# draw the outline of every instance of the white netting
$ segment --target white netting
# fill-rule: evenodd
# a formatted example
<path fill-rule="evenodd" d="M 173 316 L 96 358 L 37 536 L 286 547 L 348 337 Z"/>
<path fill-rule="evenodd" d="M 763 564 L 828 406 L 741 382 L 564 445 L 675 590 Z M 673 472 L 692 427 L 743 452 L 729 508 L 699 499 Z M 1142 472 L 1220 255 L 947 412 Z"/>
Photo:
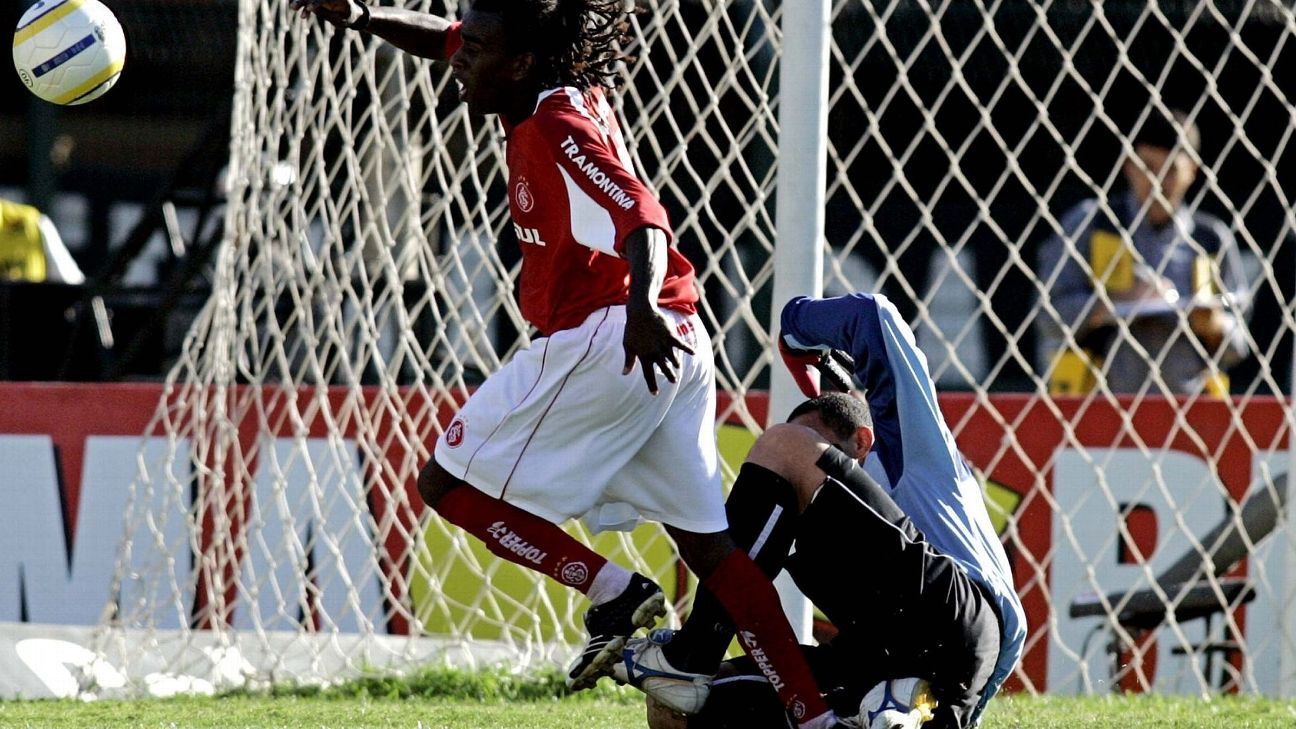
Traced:
<path fill-rule="evenodd" d="M 1282 3 L 886 2 L 835 2 L 827 233 L 830 289 L 872 288 L 888 293 L 915 324 L 940 384 L 967 395 L 947 395 L 948 414 L 963 447 L 1006 513 L 1008 543 L 1031 624 L 1025 667 L 1017 676 L 1028 688 L 1064 691 L 1117 688 L 1200 691 L 1221 685 L 1273 692 L 1292 690 L 1291 582 L 1289 533 L 1270 533 L 1287 485 L 1273 476 L 1287 471 L 1287 403 L 1269 396 L 1287 382 L 1293 277 L 1290 202 L 1282 182 L 1290 173 L 1292 8 Z M 1115 218 L 1115 241 L 1127 246 L 1146 210 L 1122 218 L 1123 160 L 1133 155 L 1138 131 L 1178 109 L 1202 130 L 1201 172 L 1184 207 L 1211 212 L 1236 238 L 1243 269 L 1236 302 L 1248 356 L 1236 365 L 1207 344 L 1193 347 L 1212 373 L 1228 367 L 1234 398 L 1220 399 L 1198 394 L 1167 401 L 1173 385 L 1157 373 L 1184 354 L 1165 342 L 1196 339 L 1184 312 L 1169 313 L 1166 340 L 1149 339 L 1139 327 L 1119 320 L 1108 336 L 1152 364 L 1152 374 L 1122 393 L 1107 386 L 1113 363 L 1094 362 L 1094 388 L 1067 399 L 1047 397 L 1059 346 L 1086 346 L 1084 320 L 1097 305 L 1119 303 L 1115 271 L 1090 257 L 1091 240 L 1065 213 L 1086 198 L 1098 201 L 1087 221 Z M 1105 280 L 1078 315 L 1063 309 L 1063 272 L 1046 264 L 1049 245 L 1088 279 Z M 1232 536 L 1216 568 L 1197 573 L 1205 554 Z M 1171 260 L 1133 260 L 1167 276 Z M 1176 618 L 1155 629 L 1171 606 Z"/>
<path fill-rule="evenodd" d="M 1030 690 L 1149 686 L 1200 692 L 1222 682 L 1248 690 L 1292 690 L 1292 541 L 1274 503 L 1285 500 L 1289 409 L 1275 394 L 1288 382 L 1293 271 L 1289 201 L 1293 11 L 1282 3 L 947 2 L 846 0 L 832 4 L 827 191 L 784 191 L 826 208 L 827 290 L 883 290 L 915 324 L 960 444 L 986 481 L 1032 622 L 1026 662 L 1016 679 Z M 316 679 L 371 665 L 406 665 L 433 657 L 530 662 L 564 659 L 580 634 L 578 596 L 502 562 L 422 509 L 412 482 L 441 426 L 474 385 L 528 339 L 510 289 L 519 260 L 505 204 L 502 139 L 494 123 L 470 119 L 453 98 L 444 66 L 407 58 L 372 38 L 295 19 L 280 0 L 242 0 L 226 240 L 217 265 L 214 296 L 190 335 L 151 430 L 167 447 L 142 454 L 110 625 L 143 630 L 105 640 L 120 662 L 238 682 L 242 677 Z M 634 24 L 637 40 L 619 101 L 642 170 L 667 204 L 681 247 L 697 266 L 718 363 L 723 450 L 732 465 L 765 420 L 763 391 L 768 380 L 775 180 L 781 150 L 796 149 L 777 132 L 781 19 L 789 9 L 774 2 L 648 2 Z M 1233 398 L 1166 398 L 1157 376 L 1128 396 L 1100 386 L 1070 398 L 1048 395 L 1052 355 L 1037 328 L 1078 347 L 1080 330 L 1049 298 L 1057 273 L 1036 268 L 1041 242 L 1056 235 L 1068 261 L 1094 268 L 1062 219 L 1075 202 L 1118 196 L 1134 128 L 1172 108 L 1182 108 L 1202 130 L 1201 172 L 1186 205 L 1216 213 L 1236 238 L 1245 264 L 1248 356 L 1230 369 Z M 657 577 L 680 601 L 688 586 L 657 528 L 595 540 L 604 554 Z M 1217 542 L 1251 558 L 1198 573 Z M 1161 364 L 1161 348 L 1139 341 L 1141 357 Z M 415 1 L 409 6 L 454 14 L 457 8 Z M 1177 313 L 1172 328 L 1188 337 L 1189 316 Z M 1134 344 L 1137 331 L 1125 325 L 1113 337 Z"/>
<path fill-rule="evenodd" d="M 502 140 L 494 121 L 471 120 L 455 99 L 444 65 L 412 60 L 370 38 L 300 21 L 278 1 L 243 2 L 226 243 L 217 262 L 215 295 L 188 339 L 153 431 L 172 439 L 166 468 L 145 462 L 135 488 L 115 622 L 128 627 L 187 629 L 160 658 L 120 647 L 122 658 L 162 672 L 199 671 L 210 662 L 210 642 L 233 644 L 256 677 L 304 678 L 367 665 L 410 664 L 442 649 L 451 660 L 508 658 L 515 665 L 565 658 L 581 636 L 581 596 L 498 560 L 424 511 L 412 484 L 440 428 L 475 383 L 529 339 L 510 290 L 519 264 L 505 203 Z M 769 198 L 773 175 L 773 117 L 768 105 L 776 24 L 759 5 L 738 5 L 723 11 L 669 4 L 636 19 L 639 39 L 623 101 L 644 171 L 670 204 L 678 239 L 697 263 L 704 287 L 717 292 L 704 311 L 715 331 L 744 334 L 734 350 L 749 360 L 764 327 L 750 301 L 769 276 L 770 216 L 757 201 Z M 678 600 L 685 596 L 670 544 L 655 526 L 627 535 L 607 535 L 594 542 L 609 556 L 657 577 Z M 761 421 L 742 396 L 760 370 L 722 356 L 719 368 L 727 416 L 747 432 Z M 438 636 L 443 641 L 374 641 L 341 649 L 318 636 L 332 634 Z M 751 232 L 732 235 L 735 218 Z"/>

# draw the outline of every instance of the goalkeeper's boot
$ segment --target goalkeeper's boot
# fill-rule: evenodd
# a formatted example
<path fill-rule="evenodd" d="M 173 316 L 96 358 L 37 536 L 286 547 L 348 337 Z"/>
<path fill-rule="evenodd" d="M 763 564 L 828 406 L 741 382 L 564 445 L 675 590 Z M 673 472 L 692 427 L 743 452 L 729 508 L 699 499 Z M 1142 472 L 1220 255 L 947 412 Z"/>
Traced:
<path fill-rule="evenodd" d="M 861 703 L 858 720 L 863 729 L 917 729 L 932 718 L 937 704 L 931 693 L 929 683 L 921 678 L 910 678 L 884 680 L 868 691 Z"/>
<path fill-rule="evenodd" d="M 608 674 L 624 648 L 628 639 L 639 629 L 650 627 L 666 614 L 664 593 L 656 583 L 640 574 L 634 573 L 627 588 L 614 599 L 591 608 L 585 613 L 584 621 L 590 637 L 586 647 L 568 671 L 567 685 L 573 692 L 591 688 L 600 677 Z"/>
<path fill-rule="evenodd" d="M 613 664 L 610 675 L 619 683 L 634 686 L 673 711 L 691 715 L 700 711 L 709 694 L 712 679 L 708 675 L 685 672 L 672 667 L 665 657 L 662 647 L 673 637 L 673 631 L 665 629 L 651 631 L 647 638 L 634 638 L 627 642 L 620 661 Z"/>

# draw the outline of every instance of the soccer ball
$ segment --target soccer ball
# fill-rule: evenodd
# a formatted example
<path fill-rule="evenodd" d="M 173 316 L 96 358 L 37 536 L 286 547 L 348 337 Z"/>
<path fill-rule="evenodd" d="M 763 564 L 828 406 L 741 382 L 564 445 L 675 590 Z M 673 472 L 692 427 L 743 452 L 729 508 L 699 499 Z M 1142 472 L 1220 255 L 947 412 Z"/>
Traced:
<path fill-rule="evenodd" d="M 910 677 L 883 681 L 868 691 L 861 703 L 858 723 L 865 729 L 917 729 L 933 717 L 933 711 L 937 704 L 931 694 L 928 683 L 922 679 Z"/>
<path fill-rule="evenodd" d="M 40 98 L 62 106 L 82 104 L 101 96 L 115 84 L 124 66 L 126 46 L 124 33 L 113 13 L 98 0 L 38 0 L 21 18 L 15 32 L 13 47 L 14 64 L 23 83 Z"/>

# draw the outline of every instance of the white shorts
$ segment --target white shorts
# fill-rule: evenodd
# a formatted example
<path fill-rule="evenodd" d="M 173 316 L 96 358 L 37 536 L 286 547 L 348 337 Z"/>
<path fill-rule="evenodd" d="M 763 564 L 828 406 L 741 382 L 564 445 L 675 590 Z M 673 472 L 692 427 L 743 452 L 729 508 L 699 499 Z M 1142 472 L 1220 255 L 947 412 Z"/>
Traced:
<path fill-rule="evenodd" d="M 657 372 L 659 394 L 649 393 L 638 363 L 629 375 L 623 375 L 625 306 L 598 309 L 580 326 L 539 339 L 519 352 L 475 392 L 436 443 L 434 459 L 450 473 L 484 492 L 555 523 L 582 516 L 593 531 L 631 529 L 642 520 L 660 522 L 689 532 L 710 533 L 727 528 L 715 434 L 715 382 L 711 344 L 698 316 L 662 311 L 697 354 L 692 356 L 677 350 L 682 364 L 674 385 Z"/>

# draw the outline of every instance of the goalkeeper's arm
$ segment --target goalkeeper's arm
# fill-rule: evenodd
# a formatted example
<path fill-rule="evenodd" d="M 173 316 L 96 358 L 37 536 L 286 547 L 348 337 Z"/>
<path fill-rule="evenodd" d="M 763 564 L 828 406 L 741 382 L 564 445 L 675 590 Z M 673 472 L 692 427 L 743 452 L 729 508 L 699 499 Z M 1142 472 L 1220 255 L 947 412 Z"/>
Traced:
<path fill-rule="evenodd" d="M 356 0 L 290 0 L 290 7 L 304 15 L 315 14 L 337 27 L 363 31 L 376 35 L 405 52 L 421 57 L 439 60 L 447 59 L 446 39 L 452 24 L 449 20 L 432 14 L 401 8 L 386 6 L 371 6 Z"/>
<path fill-rule="evenodd" d="M 823 389 L 841 392 L 850 392 L 856 388 L 851 373 L 855 364 L 848 354 L 832 349 L 817 349 L 809 350 L 801 349 L 789 344 L 783 336 L 778 335 L 778 344 L 780 355 L 798 387 L 808 397 L 817 397 L 821 392 L 821 380 Z"/>

